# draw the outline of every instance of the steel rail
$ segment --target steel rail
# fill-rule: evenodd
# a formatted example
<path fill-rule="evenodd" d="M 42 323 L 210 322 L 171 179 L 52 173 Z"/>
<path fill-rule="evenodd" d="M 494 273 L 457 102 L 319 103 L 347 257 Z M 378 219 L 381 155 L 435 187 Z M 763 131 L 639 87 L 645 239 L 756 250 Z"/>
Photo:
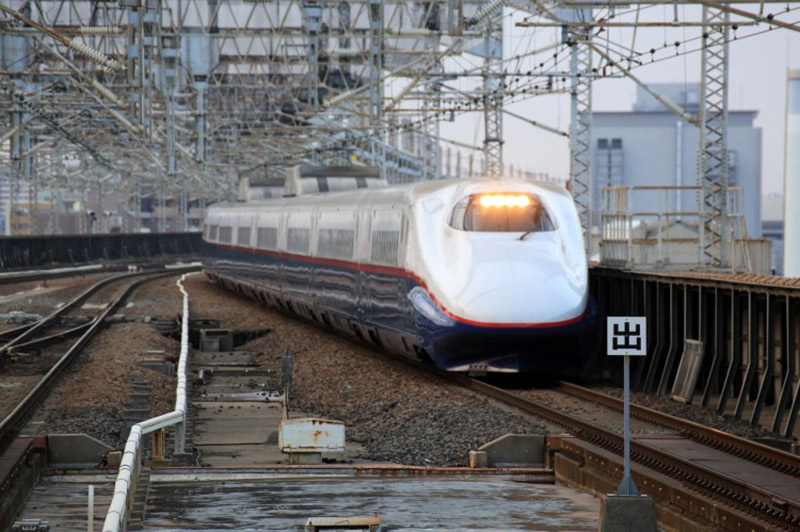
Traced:
<path fill-rule="evenodd" d="M 69 329 L 64 330 L 51 335 L 45 336 L 14 345 L 10 350 L 8 354 L 13 354 L 17 352 L 36 347 L 40 347 L 57 342 L 62 341 L 80 334 L 90 327 L 98 318 L 94 317 L 87 320 L 86 322 Z"/>
<path fill-rule="evenodd" d="M 117 281 L 139 276 L 151 274 L 153 272 L 134 272 L 111 276 L 101 280 L 88 288 L 71 300 L 52 313 L 33 324 L 14 338 L 10 340 L 0 348 L 0 356 L 7 354 L 10 349 L 20 344 L 51 323 L 59 317 L 83 302 L 104 287 Z"/>
<path fill-rule="evenodd" d="M 717 471 L 663 451 L 634 438 L 631 442 L 631 457 L 633 461 L 684 483 L 688 486 L 727 505 L 741 510 L 775 526 L 790 530 L 800 529 L 800 501 L 786 500 L 763 488 L 746 483 Z M 437 375 L 471 390 L 482 394 L 531 415 L 539 417 L 566 428 L 579 439 L 620 455 L 624 444 L 622 435 L 550 407 L 486 383 L 461 375 L 430 368 Z"/>
<path fill-rule="evenodd" d="M 99 331 L 107 319 L 137 288 L 146 283 L 165 277 L 177 275 L 198 270 L 197 266 L 185 268 L 154 272 L 139 273 L 135 275 L 115 276 L 113 280 L 122 280 L 137 276 L 147 276 L 131 283 L 98 317 L 84 333 L 64 354 L 4 420 L 0 421 L 0 449 L 5 449 L 10 442 L 27 422 L 31 415 L 55 384 L 58 378 L 69 366 L 88 343 Z"/>
<path fill-rule="evenodd" d="M 15 338 L 35 325 L 38 321 L 37 321 L 23 325 L 10 329 L 0 332 L 0 341 L 7 341 L 11 340 Z"/>
<path fill-rule="evenodd" d="M 38 271 L 35 273 L 24 273 L 4 275 L 0 275 L 0 285 L 14 284 L 70 277 L 82 276 L 121 270 L 121 268 L 100 268 L 85 269 L 85 268 L 68 271 L 61 268 L 57 268 L 52 271 Z"/>
<path fill-rule="evenodd" d="M 630 408 L 631 415 L 643 421 L 654 423 L 677 431 L 682 435 L 705 445 L 748 460 L 783 473 L 800 477 L 800 456 L 789 453 L 782 450 L 715 429 L 643 406 L 631 403 Z M 623 401 L 618 398 L 565 381 L 559 381 L 557 389 L 562 392 L 603 405 L 618 411 L 623 411 Z"/>

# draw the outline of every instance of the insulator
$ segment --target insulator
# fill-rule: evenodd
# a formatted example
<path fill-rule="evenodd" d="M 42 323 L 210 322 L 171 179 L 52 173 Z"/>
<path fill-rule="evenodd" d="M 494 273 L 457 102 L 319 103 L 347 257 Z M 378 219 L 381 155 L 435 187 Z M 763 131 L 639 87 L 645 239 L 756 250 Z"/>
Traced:
<path fill-rule="evenodd" d="M 123 105 L 122 103 L 113 92 L 103 85 L 96 80 L 92 79 L 90 85 L 103 95 L 107 99 L 114 103 L 116 105 L 122 107 Z"/>
<path fill-rule="evenodd" d="M 438 31 L 433 31 L 427 28 L 421 27 L 416 28 L 408 28 L 396 31 L 388 30 L 387 29 L 387 33 L 391 35 L 395 35 L 403 37 L 420 36 L 432 36 L 442 34 Z"/>
<path fill-rule="evenodd" d="M 123 32 L 122 28 L 118 26 L 84 26 L 77 29 L 77 33 L 87 35 L 100 35 L 119 34 Z"/>
<path fill-rule="evenodd" d="M 70 40 L 68 42 L 68 46 L 75 51 L 103 66 L 111 70 L 120 71 L 124 69 L 121 64 L 115 60 L 108 58 L 99 52 L 89 47 L 80 41 Z"/>
<path fill-rule="evenodd" d="M 490 0 L 488 3 L 479 8 L 471 18 L 467 22 L 467 26 L 473 26 L 480 23 L 493 14 L 494 10 L 506 4 L 508 0 Z"/>

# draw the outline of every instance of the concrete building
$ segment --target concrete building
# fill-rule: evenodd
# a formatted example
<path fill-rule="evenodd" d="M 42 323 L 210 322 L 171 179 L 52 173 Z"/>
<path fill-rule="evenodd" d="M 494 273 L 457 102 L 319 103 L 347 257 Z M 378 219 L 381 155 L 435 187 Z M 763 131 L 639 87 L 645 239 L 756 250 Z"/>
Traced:
<path fill-rule="evenodd" d="M 600 219 L 601 188 L 620 186 L 692 186 L 697 184 L 697 151 L 699 143 L 699 129 L 668 111 L 648 93 L 639 88 L 633 110 L 629 112 L 593 112 L 592 140 L 593 152 L 593 212 L 597 223 Z M 743 188 L 741 211 L 745 216 L 748 234 L 751 238 L 761 236 L 761 130 L 753 125 L 758 111 L 729 111 L 728 124 L 728 145 L 730 153 L 730 185 Z M 666 96 L 691 113 L 698 113 L 700 101 L 700 85 L 670 84 L 651 84 L 652 90 Z M 694 190 L 671 195 L 667 209 L 678 212 L 698 212 L 697 194 Z M 641 196 L 651 205 L 637 204 L 632 208 L 654 212 L 665 210 L 657 196 Z"/>
<path fill-rule="evenodd" d="M 776 275 L 783 275 L 784 270 L 783 243 L 783 231 L 784 219 L 783 214 L 784 202 L 784 198 L 782 194 L 771 194 L 762 198 L 762 237 L 771 239 L 773 243 L 773 267 Z"/>
<path fill-rule="evenodd" d="M 787 77 L 786 124 L 784 194 L 785 207 L 784 212 L 784 274 L 789 277 L 800 277 L 800 222 L 800 70 L 789 71 Z"/>

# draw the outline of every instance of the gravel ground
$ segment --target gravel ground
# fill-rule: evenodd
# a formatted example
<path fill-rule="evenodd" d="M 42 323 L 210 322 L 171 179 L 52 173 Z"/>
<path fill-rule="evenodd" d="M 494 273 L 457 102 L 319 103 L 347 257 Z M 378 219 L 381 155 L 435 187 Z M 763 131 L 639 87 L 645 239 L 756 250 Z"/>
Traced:
<path fill-rule="evenodd" d="M 36 429 L 39 434 L 58 432 L 72 432 L 87 433 L 116 448 L 121 448 L 125 443 L 120 439 L 123 415 L 133 388 L 132 380 L 147 382 L 152 388 L 149 409 L 149 417 L 169 412 L 174 408 L 175 379 L 139 366 L 140 361 L 159 357 L 146 351 L 164 351 L 165 355 L 176 357 L 179 351 L 179 343 L 164 336 L 149 324 L 137 321 L 110 325 L 95 337 L 56 386 L 36 417 L 45 423 Z M 137 290 L 132 297 L 133 305 L 125 310 L 137 309 L 138 316 L 175 315 L 180 307 L 180 293 L 175 285 L 175 276 L 153 282 Z"/>
<path fill-rule="evenodd" d="M 52 312 L 90 286 L 104 277 L 108 274 L 93 274 L 88 276 L 57 279 L 27 283 L 23 283 L 11 285 L 0 285 L 0 313 L 8 313 L 14 311 L 23 311 L 27 313 L 37 313 L 44 317 Z M 16 327 L 18 325 L 8 323 L 4 320 L 0 320 L 0 330 L 5 330 Z"/>
<path fill-rule="evenodd" d="M 698 405 L 686 404 L 674 401 L 665 397 L 661 397 L 638 392 L 631 392 L 631 402 L 677 417 L 688 420 L 742 437 L 753 438 L 774 437 L 775 433 L 759 428 L 753 428 L 747 422 L 735 419 L 732 415 L 719 415 L 714 411 Z M 623 390 L 615 387 L 597 387 L 596 390 L 622 399 Z"/>
<path fill-rule="evenodd" d="M 449 383 L 438 382 L 435 378 L 354 342 L 273 311 L 209 282 L 203 274 L 189 277 L 185 283 L 191 297 L 192 318 L 219 319 L 222 327 L 237 330 L 272 330 L 267 334 L 236 348 L 253 352 L 260 369 L 274 371 L 273 385 L 280 383 L 281 357 L 286 350 L 294 353 L 293 389 L 290 403 L 291 410 L 341 420 L 347 425 L 348 439 L 363 445 L 362 460 L 433 466 L 462 466 L 468 463 L 468 451 L 506 433 L 548 433 L 546 424 L 515 413 Z M 95 338 L 47 400 L 38 419 L 45 421 L 38 432 L 85 432 L 120 449 L 123 413 L 132 388 L 131 375 L 150 384 L 152 388 L 150 415 L 155 416 L 172 410 L 174 398 L 174 379 L 140 367 L 138 362 L 154 356 L 144 352 L 158 349 L 175 358 L 180 344 L 164 336 L 142 319 L 150 317 L 173 318 L 180 313 L 181 299 L 173 277 L 151 283 L 139 289 L 123 314 L 137 321 L 112 325 Z M 749 438 L 766 434 L 726 417 L 720 417 L 703 408 L 636 393 L 633 401 Z M 551 407 L 581 410 L 573 401 L 549 397 Z M 605 392 L 617 395 L 622 392 L 615 388 L 603 388 Z M 0 398 L 14 396 L 9 388 Z M 547 394 L 546 390 L 532 390 L 531 394 Z"/>
<path fill-rule="evenodd" d="M 414 465 L 443 466 L 463 466 L 468 464 L 468 451 L 507 433 L 545 433 L 544 425 L 511 413 L 455 386 L 437 381 L 432 377 L 361 345 L 331 334 L 306 323 L 292 319 L 225 290 L 200 275 L 191 278 L 187 283 L 195 316 L 220 319 L 222 327 L 243 329 L 270 328 L 274 331 L 239 348 L 258 353 L 257 359 L 262 369 L 280 370 L 280 357 L 285 350 L 295 352 L 291 409 L 340 420 L 346 424 L 348 439 L 364 445 L 363 459 Z"/>

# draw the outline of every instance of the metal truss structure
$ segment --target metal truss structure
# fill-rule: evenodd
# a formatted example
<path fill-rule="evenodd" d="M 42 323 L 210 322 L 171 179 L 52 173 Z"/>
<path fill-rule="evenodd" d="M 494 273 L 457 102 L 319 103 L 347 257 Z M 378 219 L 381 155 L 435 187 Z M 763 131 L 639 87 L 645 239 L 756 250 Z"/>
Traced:
<path fill-rule="evenodd" d="M 591 137 L 592 115 L 592 87 L 593 71 L 591 40 L 592 36 L 591 26 L 577 26 L 572 28 L 568 25 L 563 34 L 564 42 L 570 46 L 570 75 L 571 79 L 570 102 L 570 185 L 584 232 L 584 242 L 588 254 L 592 248 L 592 237 L 591 230 L 593 219 L 591 206 L 592 200 L 592 154 Z M 580 9 L 569 12 L 572 22 L 586 23 L 592 21 L 592 9 Z"/>
<path fill-rule="evenodd" d="M 700 129 L 700 144 L 698 150 L 698 180 L 701 187 L 701 211 L 702 219 L 700 263 L 713 267 L 718 267 L 726 263 L 727 223 L 727 195 L 729 176 L 729 153 L 727 148 L 728 82 L 728 35 L 730 16 L 724 10 L 703 6 L 703 32 Z"/>
<path fill-rule="evenodd" d="M 646 22 L 639 21 L 639 7 L 663 2 L 610 0 L 589 8 L 586 3 L 527 0 L 4 0 L 0 5 L 0 203 L 19 206 L 19 211 L 48 211 L 48 232 L 196 228 L 207 203 L 236 197 L 239 182 L 277 178 L 293 164 L 378 164 L 391 183 L 436 178 L 454 173 L 449 156 L 443 173 L 442 142 L 468 152 L 462 172 L 462 155 L 456 152 L 456 174 L 507 175 L 503 160 L 503 118 L 506 114 L 558 135 L 571 137 L 570 183 L 584 224 L 588 250 L 591 236 L 591 85 L 606 75 L 627 76 L 688 122 L 703 125 L 698 161 L 703 190 L 705 262 L 711 266 L 725 261 L 726 122 L 726 52 L 731 25 L 758 30 L 758 25 L 798 30 L 782 13 L 794 13 L 794 1 L 777 13 L 753 13 L 714 0 L 674 1 L 674 17 Z M 608 28 L 703 28 L 703 101 L 699 117 L 649 90 L 634 72 L 658 54 L 611 40 Z M 508 105 L 528 98 L 569 93 L 572 111 L 569 133 L 508 110 Z M 483 141 L 478 146 L 441 138 L 440 122 L 472 112 L 483 117 Z M 509 45 L 508 22 L 514 13 L 528 17 L 514 25 L 527 35 L 527 46 Z M 705 15 L 700 23 L 678 15 L 678 5 L 702 4 Z M 76 228 L 61 227 L 56 211 L 81 211 Z M 535 44 L 532 36 L 543 33 L 548 44 Z M 99 204 L 100 212 L 87 212 L 87 204 Z"/>
<path fill-rule="evenodd" d="M 441 22 L 445 10 L 440 2 L 358 0 L 339 2 L 312 0 L 130 0 L 108 1 L 54 0 L 11 0 L 0 8 L 0 40 L 3 58 L 0 85 L 3 154 L 2 167 L 13 197 L 40 196 L 43 190 L 55 205 L 68 195 L 80 204 L 75 191 L 100 183 L 123 192 L 117 212 L 134 212 L 144 200 L 158 230 L 185 228 L 202 202 L 234 197 L 241 176 L 255 180 L 278 175 L 292 164 L 361 161 L 382 165 L 391 181 L 437 178 L 440 164 L 437 96 L 443 93 L 440 77 L 445 59 L 481 37 L 479 30 L 451 37 Z M 386 143 L 388 131 L 399 115 L 409 123 L 419 150 L 406 151 Z M 478 11 L 480 2 L 458 1 L 459 17 Z M 138 219 L 123 216 L 123 230 L 138 230 Z M 180 212 L 178 225 L 170 221 L 169 210 Z M 41 198 L 27 201 L 28 207 L 41 208 Z"/>

